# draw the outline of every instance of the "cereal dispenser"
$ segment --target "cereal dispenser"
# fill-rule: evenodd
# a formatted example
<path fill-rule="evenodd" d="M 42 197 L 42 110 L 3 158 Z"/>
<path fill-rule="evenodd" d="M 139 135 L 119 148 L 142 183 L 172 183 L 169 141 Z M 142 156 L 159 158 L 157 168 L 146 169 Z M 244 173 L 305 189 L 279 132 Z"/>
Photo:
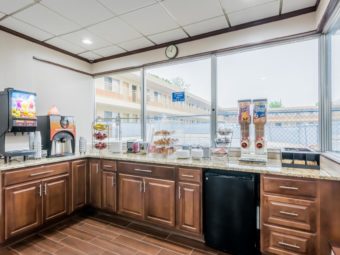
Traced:
<path fill-rule="evenodd" d="M 267 162 L 267 151 L 265 137 L 265 127 L 267 116 L 267 99 L 257 99 L 252 101 L 248 99 L 249 100 L 239 100 L 239 121 L 241 132 L 241 138 L 240 142 L 241 150 L 241 161 L 260 162 Z M 255 133 L 254 138 L 250 138 L 252 137 L 250 133 L 252 122 L 254 125 Z M 251 113 L 253 113 L 253 121 L 251 121 Z"/>
<path fill-rule="evenodd" d="M 255 99 L 257 100 L 253 100 L 253 121 L 255 128 L 255 154 L 259 156 L 263 155 L 266 159 L 267 158 L 267 154 L 265 136 L 265 126 L 267 119 L 267 99 Z"/>
<path fill-rule="evenodd" d="M 250 136 L 249 129 L 251 122 L 250 108 L 251 104 L 251 100 L 240 100 L 238 101 L 239 105 L 239 122 L 241 130 L 241 139 L 240 143 L 241 147 L 241 152 L 245 152 L 249 151 L 250 143 Z"/>

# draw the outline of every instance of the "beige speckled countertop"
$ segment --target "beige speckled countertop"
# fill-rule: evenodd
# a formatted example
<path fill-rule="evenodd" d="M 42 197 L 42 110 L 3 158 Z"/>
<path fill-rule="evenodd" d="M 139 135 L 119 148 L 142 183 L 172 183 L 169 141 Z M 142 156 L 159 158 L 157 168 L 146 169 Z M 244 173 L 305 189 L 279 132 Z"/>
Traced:
<path fill-rule="evenodd" d="M 239 162 L 237 158 L 231 158 L 229 162 L 225 161 L 201 160 L 193 160 L 189 159 L 185 160 L 160 158 L 156 158 L 144 155 L 126 154 L 87 154 L 85 155 L 78 155 L 59 158 L 48 158 L 37 160 L 29 160 L 25 162 L 20 162 L 14 161 L 8 164 L 0 163 L 0 171 L 6 171 L 35 166 L 72 160 L 87 158 L 109 159 L 116 160 L 129 161 L 145 163 L 150 163 L 189 167 L 217 169 L 232 171 L 246 172 L 264 174 L 272 174 L 286 176 L 330 180 L 340 181 L 340 165 L 330 161 L 326 158 L 321 156 L 321 170 L 302 169 L 294 168 L 288 168 L 282 167 L 279 160 L 269 160 L 267 164 L 243 163 Z"/>

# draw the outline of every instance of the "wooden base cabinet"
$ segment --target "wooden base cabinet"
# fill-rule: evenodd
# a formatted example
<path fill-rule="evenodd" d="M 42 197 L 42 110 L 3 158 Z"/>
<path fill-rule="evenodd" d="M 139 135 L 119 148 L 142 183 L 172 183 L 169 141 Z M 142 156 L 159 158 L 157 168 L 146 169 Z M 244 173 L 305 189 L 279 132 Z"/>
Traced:
<path fill-rule="evenodd" d="M 43 223 L 53 219 L 68 214 L 68 175 L 58 177 L 30 183 L 26 183 L 5 188 L 5 240 L 11 237 L 36 228 Z"/>
<path fill-rule="evenodd" d="M 175 226 L 175 181 L 141 177 L 123 174 L 119 174 L 119 213 L 134 218 L 172 227 Z"/>
<path fill-rule="evenodd" d="M 178 225 L 180 229 L 191 232 L 197 233 L 201 233 L 201 185 L 192 183 L 184 183 L 180 182 L 178 185 L 178 190 L 177 194 L 178 200 Z"/>
<path fill-rule="evenodd" d="M 152 222 L 162 224 L 171 227 L 175 226 L 175 181 L 153 179 L 149 178 L 144 178 L 145 208 L 145 219 Z"/>
<path fill-rule="evenodd" d="M 43 198 L 44 210 L 44 220 L 46 221 L 51 220 L 57 217 L 68 214 L 68 176 L 63 176 L 65 177 L 56 178 L 49 180 L 43 182 L 44 192 Z"/>
<path fill-rule="evenodd" d="M 86 205 L 87 201 L 87 178 L 88 174 L 87 169 L 87 160 L 80 160 L 72 162 L 71 172 L 72 170 L 71 176 L 72 180 L 71 186 L 72 184 L 71 191 L 72 189 L 71 200 L 72 198 L 71 205 L 71 212 L 72 212 L 77 209 L 81 208 Z"/>
<path fill-rule="evenodd" d="M 39 181 L 26 184 L 18 185 L 10 187 L 4 189 L 5 201 L 5 240 L 11 237 L 29 230 L 35 229 L 37 227 L 42 223 L 42 183 Z"/>
<path fill-rule="evenodd" d="M 318 181 L 295 178 L 281 177 L 266 175 L 262 175 L 261 182 L 261 250 L 263 254 L 288 255 L 314 255 L 319 254 L 319 245 L 320 231 L 318 222 L 320 207 L 320 202 L 318 189 L 319 185 Z"/>
<path fill-rule="evenodd" d="M 107 211 L 110 212 L 116 212 L 116 173 L 114 172 L 103 171 L 102 174 L 102 209 Z"/>
<path fill-rule="evenodd" d="M 90 160 L 89 163 L 89 189 L 90 187 L 89 201 L 90 205 L 97 208 L 101 208 L 102 186 L 102 173 L 100 164 L 100 160 Z"/>
<path fill-rule="evenodd" d="M 129 175 L 119 174 L 119 213 L 133 218 L 140 219 L 144 219 L 144 201 L 143 182 L 143 178 Z"/>

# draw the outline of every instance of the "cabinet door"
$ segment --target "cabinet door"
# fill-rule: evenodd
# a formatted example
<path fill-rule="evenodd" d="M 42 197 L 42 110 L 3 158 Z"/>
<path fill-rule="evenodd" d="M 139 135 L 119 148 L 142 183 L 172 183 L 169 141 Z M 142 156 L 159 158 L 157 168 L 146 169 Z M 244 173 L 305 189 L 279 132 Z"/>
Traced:
<path fill-rule="evenodd" d="M 20 185 L 4 189 L 5 197 L 5 240 L 11 237 L 26 231 L 31 230 L 39 226 L 42 222 L 42 185 L 40 181 L 32 183 Z"/>
<path fill-rule="evenodd" d="M 153 179 L 149 178 L 145 178 L 144 193 L 145 191 L 145 219 L 159 224 L 163 224 L 169 226 L 175 226 L 175 182 L 173 181 Z"/>
<path fill-rule="evenodd" d="M 90 188 L 90 203 L 93 207 L 100 208 L 101 208 L 101 195 L 102 191 L 101 184 L 101 177 L 100 160 L 90 160 L 89 167 Z"/>
<path fill-rule="evenodd" d="M 196 233 L 201 233 L 201 187 L 199 184 L 183 183 L 178 183 L 178 194 L 177 192 L 178 199 L 178 224 L 180 229 Z"/>
<path fill-rule="evenodd" d="M 66 214 L 68 213 L 68 176 L 60 177 L 44 181 L 43 183 L 44 199 L 44 220 L 47 221 Z"/>
<path fill-rule="evenodd" d="M 110 212 L 115 212 L 116 210 L 116 174 L 115 172 L 111 172 L 103 171 L 102 176 L 102 209 L 103 209 Z"/>
<path fill-rule="evenodd" d="M 78 161 L 72 162 L 72 182 L 71 186 L 72 192 L 71 200 L 72 198 L 71 206 L 72 206 L 71 210 L 72 212 L 77 209 L 82 207 L 87 203 L 86 199 L 87 173 L 87 161 L 85 160 L 80 160 L 82 161 Z"/>
<path fill-rule="evenodd" d="M 143 179 L 139 177 L 131 176 L 129 175 L 119 174 L 119 213 L 135 218 L 140 219 L 144 219 L 144 204 L 143 183 Z"/>

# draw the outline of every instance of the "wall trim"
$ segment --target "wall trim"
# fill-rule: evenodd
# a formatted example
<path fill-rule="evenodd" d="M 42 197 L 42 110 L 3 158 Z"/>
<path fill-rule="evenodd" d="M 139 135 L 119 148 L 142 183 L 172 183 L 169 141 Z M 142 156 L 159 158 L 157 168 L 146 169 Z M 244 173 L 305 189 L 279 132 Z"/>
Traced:
<path fill-rule="evenodd" d="M 151 66 L 182 61 L 188 59 L 204 57 L 214 54 L 218 54 L 231 52 L 236 51 L 249 49 L 257 47 L 264 46 L 277 43 L 285 42 L 305 37 L 314 36 L 320 34 L 316 29 L 311 31 L 305 32 L 292 35 L 275 38 L 254 43 L 249 43 L 230 47 L 216 50 L 199 53 L 181 57 L 171 60 L 165 60 L 157 61 L 141 65 L 131 66 L 126 67 L 118 69 L 114 69 L 102 72 L 94 73 L 92 74 L 94 77 L 99 76 L 127 71 L 134 69 L 139 69 Z"/>
<path fill-rule="evenodd" d="M 48 64 L 52 65 L 68 70 L 79 73 L 85 75 L 93 77 L 93 74 L 82 71 L 71 67 L 67 66 L 54 62 L 47 60 L 46 60 L 33 56 L 33 60 L 34 60 Z"/>
<path fill-rule="evenodd" d="M 198 35 L 187 38 L 172 41 L 152 46 L 135 50 L 114 55 L 97 59 L 91 62 L 96 63 L 114 59 L 136 54 L 161 48 L 165 47 L 172 44 L 179 44 L 189 42 L 206 38 L 218 35 L 236 31 L 246 29 L 252 27 L 261 25 L 269 23 L 286 19 L 313 12 L 317 10 L 318 3 L 314 6 L 310 7 L 283 14 L 263 19 L 234 26 L 227 28 L 221 29 Z"/>
<path fill-rule="evenodd" d="M 78 55 L 62 49 L 44 42 L 31 37 L 16 31 L 6 27 L 0 25 L 0 31 L 2 31 L 18 37 L 37 44 L 48 48 L 67 55 L 83 61 L 88 63 L 92 63 L 89 60 Z"/>

